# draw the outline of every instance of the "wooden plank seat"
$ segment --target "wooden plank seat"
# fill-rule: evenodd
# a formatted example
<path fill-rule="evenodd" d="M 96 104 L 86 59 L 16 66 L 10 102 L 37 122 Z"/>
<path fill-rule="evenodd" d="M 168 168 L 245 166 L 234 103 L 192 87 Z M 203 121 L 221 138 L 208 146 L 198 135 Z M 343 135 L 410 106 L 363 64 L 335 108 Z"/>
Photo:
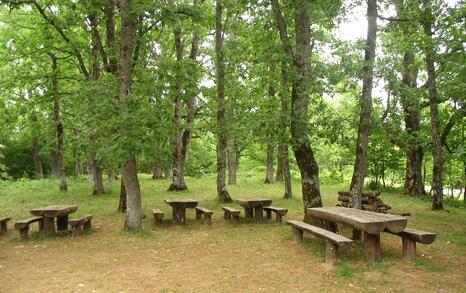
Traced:
<path fill-rule="evenodd" d="M 234 208 L 230 207 L 223 207 L 224 215 L 224 219 L 227 220 L 233 219 L 234 222 L 238 224 L 240 223 L 240 211 Z"/>
<path fill-rule="evenodd" d="M 405 228 L 405 230 L 401 232 L 397 233 L 390 232 L 388 229 L 384 231 L 394 235 L 400 236 L 402 240 L 402 255 L 405 260 L 410 261 L 414 261 L 416 258 L 416 242 L 428 245 L 434 242 L 436 238 L 436 234 L 434 233 L 418 230 L 413 229 Z"/>
<path fill-rule="evenodd" d="M 197 207 L 195 208 L 196 212 L 196 219 L 199 221 L 204 220 L 204 225 L 210 225 L 211 223 L 211 218 L 214 212 L 206 208 L 201 207 Z"/>
<path fill-rule="evenodd" d="M 270 207 L 263 207 L 263 210 L 266 211 L 266 215 L 267 219 L 271 219 L 271 215 L 273 211 L 276 215 L 276 219 L 278 222 L 282 222 L 282 217 L 286 215 L 289 209 L 277 207 L 268 206 Z"/>
<path fill-rule="evenodd" d="M 91 221 L 93 217 L 92 215 L 88 215 L 81 218 L 74 219 L 70 219 L 68 222 L 72 230 L 72 237 L 76 237 L 82 235 L 83 231 L 87 231 L 91 230 L 92 226 Z"/>
<path fill-rule="evenodd" d="M 156 208 L 152 209 L 152 210 L 154 221 L 154 225 L 161 225 L 164 217 L 164 212 L 159 209 Z"/>
<path fill-rule="evenodd" d="M 347 238 L 343 236 L 321 228 L 300 221 L 292 220 L 285 222 L 292 226 L 293 237 L 295 241 L 303 241 L 303 232 L 307 232 L 319 238 L 326 240 L 326 257 L 325 262 L 329 264 L 334 264 L 338 256 L 338 247 L 341 246 L 346 247 L 352 244 L 353 240 Z"/>
<path fill-rule="evenodd" d="M 22 239 L 27 239 L 28 237 L 29 225 L 35 222 L 39 222 L 39 230 L 43 230 L 43 217 L 37 217 L 33 217 L 21 220 L 16 221 L 15 224 L 15 229 L 19 231 L 21 240 Z"/>
<path fill-rule="evenodd" d="M 12 218 L 6 217 L 2 218 L 0 218 L 0 234 L 1 234 L 7 231 L 7 224 L 10 220 Z"/>

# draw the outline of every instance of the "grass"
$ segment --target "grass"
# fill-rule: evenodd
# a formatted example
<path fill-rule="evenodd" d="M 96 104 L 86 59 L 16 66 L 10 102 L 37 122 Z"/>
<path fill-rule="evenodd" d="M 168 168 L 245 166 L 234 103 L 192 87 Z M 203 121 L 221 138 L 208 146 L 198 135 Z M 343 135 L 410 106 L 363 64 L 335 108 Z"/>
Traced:
<path fill-rule="evenodd" d="M 133 286 L 140 292 L 161 291 L 166 292 L 201 291 L 211 292 L 268 291 L 274 289 L 278 291 L 380 291 L 391 287 L 395 291 L 411 291 L 413 285 L 422 283 L 423 291 L 465 291 L 466 276 L 462 269 L 466 263 L 466 208 L 447 207 L 448 211 L 430 211 L 430 202 L 416 198 L 402 196 L 394 191 L 382 193 L 381 198 L 396 212 L 411 212 L 408 227 L 434 232 L 439 236 L 432 245 L 418 245 L 418 258 L 413 265 L 401 260 L 401 239 L 392 235 L 382 235 L 382 262 L 368 266 L 363 260 L 363 248 L 361 243 L 355 243 L 350 249 L 341 249 L 338 263 L 333 269 L 324 265 L 324 242 L 308 236 L 298 245 L 294 244 L 288 225 L 271 222 L 263 224 L 247 223 L 238 226 L 222 220 L 222 204 L 216 200 L 215 175 L 198 179 L 186 178 L 189 191 L 172 193 L 167 191 L 169 180 L 151 180 L 149 175 L 140 174 L 140 181 L 145 218 L 142 232 L 133 234 L 123 231 L 124 215 L 118 213 L 119 181 L 105 186 L 106 194 L 99 196 L 91 196 L 91 187 L 85 178 L 68 178 L 69 192 L 59 193 L 56 180 L 21 180 L 14 182 L 0 182 L 0 216 L 9 216 L 15 219 L 28 217 L 30 208 L 55 204 L 76 204 L 80 207 L 72 217 L 88 214 L 94 215 L 95 224 L 93 232 L 78 239 L 71 239 L 67 236 L 47 237 L 33 228 L 30 241 L 20 241 L 14 230 L 0 238 L 0 274 L 16 276 L 0 283 L 0 292 L 15 292 L 30 291 L 30 282 L 34 281 L 36 292 L 48 292 L 53 284 L 67 284 L 63 290 L 76 292 L 78 284 L 85 285 L 84 291 L 109 292 L 125 291 Z M 281 183 L 263 184 L 262 174 L 244 172 L 239 174 L 237 186 L 227 186 L 233 198 L 263 197 L 273 199 L 273 205 L 288 208 L 289 212 L 285 219 L 302 219 L 303 211 L 299 181 L 293 181 L 294 199 L 282 199 L 283 187 Z M 213 225 L 207 228 L 193 220 L 193 211 L 188 211 L 188 225 L 181 227 L 165 222 L 161 227 L 153 228 L 150 210 L 156 207 L 165 211 L 165 218 L 171 218 L 171 209 L 162 200 L 168 197 L 187 197 L 199 200 L 200 205 L 214 210 Z M 347 189 L 347 185 L 323 185 L 321 189 L 324 206 L 337 204 L 337 191 Z M 49 283 L 35 268 L 27 265 L 33 259 L 51 271 L 63 271 Z M 124 279 L 132 272 L 138 276 L 135 284 L 129 283 Z M 339 226 L 343 235 L 350 236 L 352 230 Z M 29 273 L 23 279 L 16 273 L 20 271 Z"/>

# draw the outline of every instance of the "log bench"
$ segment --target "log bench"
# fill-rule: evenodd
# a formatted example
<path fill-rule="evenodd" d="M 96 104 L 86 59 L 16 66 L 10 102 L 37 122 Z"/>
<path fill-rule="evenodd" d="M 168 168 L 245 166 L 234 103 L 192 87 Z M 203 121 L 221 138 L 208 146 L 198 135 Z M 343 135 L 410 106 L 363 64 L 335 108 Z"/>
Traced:
<path fill-rule="evenodd" d="M 399 233 L 393 233 L 387 230 L 384 231 L 394 235 L 400 236 L 402 240 L 402 255 L 404 259 L 413 262 L 416 258 L 416 242 L 428 245 L 434 242 L 436 237 L 436 233 L 427 232 L 413 229 L 405 228 L 405 230 Z"/>
<path fill-rule="evenodd" d="M 204 225 L 210 225 L 211 223 L 211 219 L 213 212 L 214 211 L 209 210 L 209 209 L 201 207 L 197 207 L 195 208 L 196 212 L 196 218 L 198 221 L 204 220 Z"/>
<path fill-rule="evenodd" d="M 288 211 L 288 209 L 284 208 L 274 207 L 268 206 L 270 207 L 263 207 L 263 210 L 266 211 L 266 217 L 267 219 L 271 219 L 271 215 L 273 211 L 276 215 L 276 220 L 281 223 L 282 221 L 282 217 L 286 215 Z"/>
<path fill-rule="evenodd" d="M 294 220 L 286 221 L 287 224 L 291 225 L 293 234 L 294 240 L 299 242 L 303 240 L 303 232 L 307 232 L 319 238 L 326 240 L 326 251 L 325 262 L 333 265 L 337 259 L 338 255 L 338 246 L 350 246 L 352 243 L 354 241 L 345 237 L 327 230 L 314 226 L 308 224 L 303 222 Z"/>
<path fill-rule="evenodd" d="M 159 209 L 152 209 L 153 216 L 154 220 L 154 225 L 161 225 L 164 217 L 164 212 Z"/>
<path fill-rule="evenodd" d="M 0 218 L 0 234 L 2 234 L 7 231 L 7 224 L 10 220 L 12 218 L 6 217 L 2 218 Z"/>
<path fill-rule="evenodd" d="M 240 222 L 240 211 L 234 208 L 230 207 L 223 207 L 224 215 L 224 219 L 227 220 L 233 219 L 233 221 L 237 224 L 241 223 Z"/>
<path fill-rule="evenodd" d="M 82 235 L 82 232 L 85 231 L 91 230 L 92 226 L 91 221 L 93 217 L 92 215 L 88 215 L 81 218 L 73 219 L 69 220 L 68 223 L 70 226 L 72 230 L 72 237 L 76 237 Z"/>
<path fill-rule="evenodd" d="M 15 229 L 18 230 L 19 230 L 21 240 L 22 239 L 27 239 L 28 237 L 29 225 L 35 222 L 39 222 L 39 230 L 42 230 L 43 228 L 43 217 L 32 217 L 30 218 L 16 221 L 15 224 Z"/>

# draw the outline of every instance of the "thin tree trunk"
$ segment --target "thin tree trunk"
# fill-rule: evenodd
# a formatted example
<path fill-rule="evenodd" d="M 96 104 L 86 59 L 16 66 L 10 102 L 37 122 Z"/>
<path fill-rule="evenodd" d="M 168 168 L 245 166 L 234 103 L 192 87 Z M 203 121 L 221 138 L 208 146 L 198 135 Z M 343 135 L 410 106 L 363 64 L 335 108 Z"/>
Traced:
<path fill-rule="evenodd" d="M 118 208 L 118 212 L 125 213 L 126 213 L 127 207 L 127 196 L 124 183 L 123 176 L 122 174 L 121 176 L 120 191 L 119 204 Z"/>
<path fill-rule="evenodd" d="M 266 169 L 266 176 L 264 182 L 266 184 L 274 183 L 273 182 L 274 178 L 274 168 L 273 170 L 274 164 L 274 159 L 273 161 L 274 155 L 274 145 L 272 135 L 269 135 L 268 141 L 267 144 L 267 150 Z"/>
<path fill-rule="evenodd" d="M 304 209 L 311 207 L 318 207 L 322 206 L 319 182 L 319 168 L 312 149 L 309 136 L 308 122 L 309 90 L 310 56 L 311 52 L 310 43 L 310 25 L 308 12 L 309 4 L 307 1 L 295 1 L 295 14 L 296 50 L 294 54 L 286 30 L 286 26 L 277 0 L 271 0 L 274 13 L 276 18 L 281 40 L 285 51 L 289 59 L 293 64 L 294 74 L 292 74 L 291 131 L 293 151 L 301 174 L 301 180 Z M 305 217 L 306 222 L 310 220 L 306 215 Z"/>
<path fill-rule="evenodd" d="M 284 198 L 287 199 L 292 198 L 292 190 L 291 181 L 290 164 L 288 150 L 289 141 L 288 132 L 289 118 L 290 114 L 289 105 L 289 96 L 288 77 L 286 67 L 286 65 L 283 61 L 281 64 L 281 83 L 280 100 L 281 104 L 280 127 L 280 144 L 278 148 L 279 160 L 280 161 L 279 166 L 282 165 L 282 171 L 281 171 L 285 185 Z M 277 172 L 278 175 L 278 169 Z"/>
<path fill-rule="evenodd" d="M 39 156 L 40 148 L 38 135 L 38 131 L 37 118 L 35 113 L 33 113 L 31 119 L 32 126 L 33 130 L 32 137 L 32 155 L 35 174 L 35 178 L 37 179 L 41 179 L 44 177 L 43 172 L 42 163 Z M 30 98 L 32 94 L 30 90 L 29 95 Z"/>
<path fill-rule="evenodd" d="M 74 151 L 74 158 L 75 172 L 77 177 L 80 177 L 83 173 L 83 165 L 81 161 L 81 153 L 79 149 L 79 147 L 76 147 Z"/>
<path fill-rule="evenodd" d="M 108 170 L 107 179 L 108 184 L 113 184 L 113 183 L 116 179 L 116 173 L 114 168 L 112 167 L 111 166 Z"/>
<path fill-rule="evenodd" d="M 57 163 L 57 149 L 56 136 L 57 138 L 56 131 L 56 127 L 54 119 L 54 115 L 53 110 L 50 115 L 53 122 L 53 124 L 51 127 L 49 149 L 50 159 L 51 171 L 51 175 L 58 178 Z"/>
<path fill-rule="evenodd" d="M 368 29 L 365 50 L 365 54 L 363 70 L 363 86 L 360 104 L 361 108 L 356 151 L 356 156 L 350 190 L 352 195 L 351 206 L 358 209 L 362 208 L 361 196 L 367 171 L 367 154 L 370 125 L 370 119 L 372 108 L 373 69 L 375 60 L 376 39 L 377 27 L 377 0 L 367 0 L 367 7 Z"/>
<path fill-rule="evenodd" d="M 280 148 L 282 144 L 279 144 L 278 148 L 277 157 L 277 166 L 275 178 L 275 181 L 280 182 L 284 181 L 284 177 L 283 162 L 282 156 L 280 152 Z"/>
<path fill-rule="evenodd" d="M 222 9 L 222 5 L 220 0 L 216 0 L 216 32 L 215 36 L 216 66 L 217 99 L 217 135 L 218 139 L 217 146 L 217 191 L 219 202 L 231 202 L 232 200 L 230 196 L 225 183 L 226 165 L 226 149 L 227 145 L 226 141 L 225 108 L 225 95 L 224 91 L 225 77 L 225 71 L 223 47 Z"/>
<path fill-rule="evenodd" d="M 59 191 L 67 191 L 67 187 L 65 171 L 64 160 L 64 131 L 63 126 L 61 120 L 61 116 L 59 99 L 58 94 L 58 67 L 56 55 L 50 54 L 51 59 L 52 63 L 51 87 L 51 91 L 53 102 L 53 114 L 56 130 L 56 151 L 57 149 L 56 158 L 56 166 L 57 176 L 59 180 Z"/>
<path fill-rule="evenodd" d="M 433 177 L 432 187 L 433 193 L 433 200 L 432 209 L 437 210 L 443 209 L 443 185 L 442 181 L 443 163 L 442 144 L 441 139 L 439 118 L 438 109 L 438 97 L 436 81 L 436 74 L 434 60 L 434 50 L 432 37 L 433 33 L 432 28 L 433 18 L 431 4 L 430 0 L 423 0 L 423 27 L 426 38 L 425 51 L 425 59 L 428 77 L 427 80 L 427 85 L 429 96 L 429 102 L 431 119 L 433 150 L 433 169 L 432 173 Z"/>
<path fill-rule="evenodd" d="M 122 111 L 128 111 L 128 106 L 125 98 L 130 94 L 131 90 L 132 76 L 132 57 L 136 28 L 136 23 L 137 15 L 133 12 L 132 0 L 120 0 L 121 27 L 120 60 L 118 73 L 119 75 L 119 101 Z M 125 228 L 130 231 L 135 232 L 141 230 L 142 220 L 141 197 L 139 182 L 137 174 L 136 158 L 134 154 L 129 156 L 122 164 L 122 178 L 126 193 L 127 214 L 127 218 L 125 222 Z M 123 136 L 125 136 L 123 128 L 122 131 Z"/>

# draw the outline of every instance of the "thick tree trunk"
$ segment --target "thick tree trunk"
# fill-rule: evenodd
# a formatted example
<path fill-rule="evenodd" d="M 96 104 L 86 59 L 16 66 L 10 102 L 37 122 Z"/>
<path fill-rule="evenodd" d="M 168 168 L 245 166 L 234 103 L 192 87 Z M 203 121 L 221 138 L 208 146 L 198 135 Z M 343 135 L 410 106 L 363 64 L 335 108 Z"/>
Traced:
<path fill-rule="evenodd" d="M 418 69 L 415 64 L 414 51 L 408 47 L 405 51 L 403 59 L 403 66 L 401 72 L 402 82 L 407 89 L 400 91 L 401 103 L 403 111 L 406 131 L 409 138 L 409 143 L 407 144 L 406 155 L 407 156 L 404 183 L 403 194 L 413 196 L 425 194 L 424 184 L 422 178 L 422 167 L 423 151 L 419 141 L 420 131 L 420 103 L 418 97 L 414 94 L 417 89 L 417 79 Z M 402 32 L 406 42 L 409 42 L 415 30 L 410 23 L 400 22 Z M 408 8 L 406 3 L 400 3 L 396 2 L 396 6 L 398 18 L 405 18 L 405 13 Z"/>
<path fill-rule="evenodd" d="M 162 173 L 162 169 L 158 163 L 159 162 L 153 162 L 152 165 L 151 169 L 152 173 L 152 179 L 154 180 L 158 179 L 162 179 L 163 178 Z"/>
<path fill-rule="evenodd" d="M 274 178 L 274 168 L 273 170 L 274 164 L 274 159 L 273 161 L 274 153 L 274 146 L 272 138 L 270 134 L 269 137 L 267 145 L 267 149 L 266 168 L 266 176 L 264 182 L 266 184 L 274 183 L 273 182 Z"/>
<path fill-rule="evenodd" d="M 56 132 L 56 166 L 57 176 L 59 180 L 59 191 L 67 191 L 67 187 L 65 171 L 64 160 L 64 129 L 61 120 L 61 116 L 59 99 L 58 94 L 58 67 L 56 55 L 50 54 L 51 59 L 52 63 L 52 71 L 51 80 L 52 84 L 51 87 L 51 91 L 53 102 L 53 115 L 55 124 Z"/>
<path fill-rule="evenodd" d="M 228 184 L 231 185 L 235 185 L 237 176 L 236 177 L 237 171 L 237 149 L 234 137 L 230 136 L 227 141 L 227 150 L 228 178 Z"/>
<path fill-rule="evenodd" d="M 433 179 L 432 183 L 433 199 L 432 209 L 437 210 L 443 209 L 443 185 L 442 181 L 443 163 L 442 144 L 441 139 L 439 118 L 438 109 L 438 97 L 436 81 L 436 74 L 434 60 L 434 49 L 432 37 L 433 33 L 432 28 L 433 18 L 431 4 L 430 0 L 423 0 L 423 27 L 426 38 L 426 42 L 424 50 L 427 73 L 427 86 L 429 94 L 429 102 L 431 119 L 433 150 L 433 172 L 432 170 Z"/>
<path fill-rule="evenodd" d="M 372 108 L 373 69 L 375 60 L 376 39 L 377 27 L 377 0 L 367 0 L 367 7 L 368 29 L 365 50 L 365 54 L 363 70 L 363 86 L 360 104 L 361 109 L 356 150 L 356 156 L 350 190 L 352 197 L 351 206 L 358 209 L 362 208 L 361 196 L 367 171 L 367 153 L 370 124 L 370 119 Z"/>
<path fill-rule="evenodd" d="M 217 136 L 218 140 L 217 145 L 217 194 L 220 202 L 231 202 L 232 200 L 230 196 L 225 183 L 226 165 L 226 150 L 227 144 L 226 142 L 225 100 L 224 86 L 225 82 L 225 70 L 223 50 L 223 40 L 222 17 L 222 5 L 220 0 L 216 0 L 216 32 L 215 36 L 216 44 L 215 42 L 216 58 L 216 72 L 217 94 Z"/>
<path fill-rule="evenodd" d="M 128 106 L 126 102 L 126 97 L 131 93 L 132 67 L 132 55 L 134 44 L 135 34 L 137 25 L 136 24 L 137 15 L 134 13 L 131 0 L 120 0 L 121 25 L 120 58 L 118 74 L 119 74 L 119 101 L 122 111 L 128 111 Z M 137 174 L 136 160 L 135 155 L 129 155 L 127 159 L 122 163 L 122 179 L 126 191 L 127 217 L 125 224 L 125 228 L 130 231 L 135 232 L 141 230 L 142 220 L 141 197 L 139 182 Z M 123 128 L 122 131 L 123 137 L 125 134 Z"/>
<path fill-rule="evenodd" d="M 295 14 L 296 50 L 294 54 L 290 43 L 283 17 L 277 0 L 271 0 L 273 11 L 275 15 L 280 36 L 285 52 L 293 63 L 292 65 L 295 71 L 292 75 L 291 127 L 292 145 L 295 156 L 301 175 L 302 192 L 304 208 L 314 207 L 318 207 L 322 206 L 319 182 L 319 168 L 312 149 L 309 136 L 308 122 L 309 90 L 310 56 L 311 52 L 310 43 L 310 25 L 308 12 L 309 2 L 305 2 L 295 1 Z M 308 216 L 304 220 L 309 221 Z"/>

